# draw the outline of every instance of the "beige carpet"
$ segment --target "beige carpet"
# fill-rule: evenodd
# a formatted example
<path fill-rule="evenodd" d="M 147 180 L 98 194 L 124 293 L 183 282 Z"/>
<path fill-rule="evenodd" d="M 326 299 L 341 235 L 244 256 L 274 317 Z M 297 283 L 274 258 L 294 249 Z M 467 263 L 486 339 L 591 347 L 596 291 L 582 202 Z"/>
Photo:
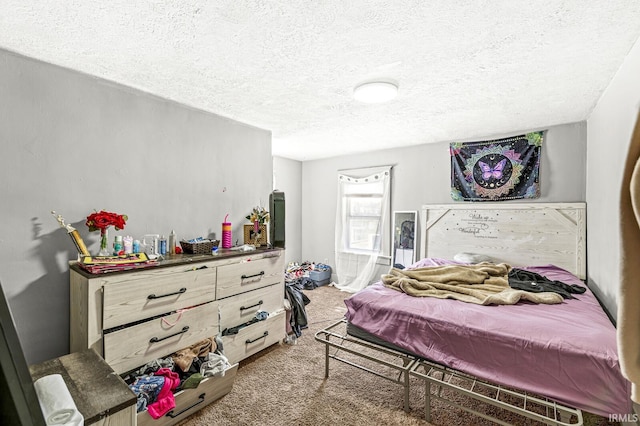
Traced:
<path fill-rule="evenodd" d="M 432 424 L 424 421 L 424 386 L 416 379 L 412 379 L 410 399 L 411 412 L 403 412 L 402 388 L 396 384 L 339 362 L 331 361 L 330 378 L 324 379 L 324 345 L 314 340 L 315 332 L 342 318 L 346 310 L 343 301 L 349 294 L 327 285 L 305 293 L 312 301 L 307 307 L 310 328 L 305 329 L 295 345 L 282 344 L 273 346 L 241 362 L 232 391 L 227 395 L 196 413 L 180 424 L 184 426 L 241 425 L 376 425 L 496 425 L 491 422 L 447 405 L 439 401 L 432 401 Z M 537 425 L 541 424 L 498 409 L 475 404 L 477 410 L 489 413 L 515 425 Z M 584 424 L 592 426 L 610 424 L 603 418 L 586 414 Z M 463 397 L 457 397 L 461 404 L 474 404 Z"/>

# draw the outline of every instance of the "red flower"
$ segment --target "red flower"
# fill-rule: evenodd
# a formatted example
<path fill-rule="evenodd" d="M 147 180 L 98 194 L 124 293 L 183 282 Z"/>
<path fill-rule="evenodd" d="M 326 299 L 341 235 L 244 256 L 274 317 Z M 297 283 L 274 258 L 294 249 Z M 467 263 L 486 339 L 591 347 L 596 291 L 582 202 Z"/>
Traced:
<path fill-rule="evenodd" d="M 86 226 L 88 226 L 90 232 L 98 230 L 102 232 L 109 226 L 113 225 L 118 230 L 124 229 L 126 222 L 128 219 L 127 215 L 120 215 L 115 213 L 103 211 L 93 213 L 88 216 L 86 222 Z"/>

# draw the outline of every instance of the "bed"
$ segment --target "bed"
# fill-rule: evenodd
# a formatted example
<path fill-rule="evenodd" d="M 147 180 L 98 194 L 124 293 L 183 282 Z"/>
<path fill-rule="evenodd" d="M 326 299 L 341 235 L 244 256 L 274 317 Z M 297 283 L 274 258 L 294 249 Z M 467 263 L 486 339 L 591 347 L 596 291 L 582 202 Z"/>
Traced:
<path fill-rule="evenodd" d="M 425 415 L 429 421 L 430 398 L 441 397 L 443 388 L 551 425 L 582 425 L 582 410 L 602 416 L 631 414 L 630 385 L 621 374 L 617 354 L 615 328 L 590 289 L 558 304 L 547 305 L 522 302 L 512 305 L 478 305 L 457 300 L 428 297 L 414 297 L 389 288 L 378 282 L 345 299 L 347 310 L 345 319 L 318 332 L 315 338 L 325 344 L 326 368 L 325 375 L 329 375 L 329 359 L 343 360 L 338 353 L 343 351 L 372 358 L 369 351 L 375 350 L 396 355 L 399 361 L 391 367 L 396 374 L 389 378 L 404 387 L 404 404 L 407 411 L 409 377 L 423 378 L 425 384 Z M 584 203 L 492 204 L 464 204 L 430 205 L 422 207 L 420 225 L 421 259 L 409 268 L 457 264 L 453 259 L 462 252 L 471 252 L 569 284 L 585 286 L 582 280 L 586 278 Z M 359 362 L 348 361 L 358 368 Z"/>

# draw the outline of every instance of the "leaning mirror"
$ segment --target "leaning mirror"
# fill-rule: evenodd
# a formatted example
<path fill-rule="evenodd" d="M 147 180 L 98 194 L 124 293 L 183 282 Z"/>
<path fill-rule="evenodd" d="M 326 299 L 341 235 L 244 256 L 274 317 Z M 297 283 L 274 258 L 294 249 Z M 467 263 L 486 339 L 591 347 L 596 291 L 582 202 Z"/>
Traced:
<path fill-rule="evenodd" d="M 393 246 L 392 261 L 393 267 L 403 269 L 415 262 L 415 238 L 417 215 L 417 211 L 394 211 L 393 216 Z"/>

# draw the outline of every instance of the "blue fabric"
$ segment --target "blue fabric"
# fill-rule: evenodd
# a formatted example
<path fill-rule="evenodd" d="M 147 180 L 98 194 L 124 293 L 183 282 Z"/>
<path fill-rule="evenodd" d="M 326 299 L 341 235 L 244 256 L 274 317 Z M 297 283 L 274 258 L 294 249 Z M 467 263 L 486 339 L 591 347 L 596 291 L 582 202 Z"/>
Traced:
<path fill-rule="evenodd" d="M 165 376 L 151 376 L 145 375 L 137 378 L 133 383 L 129 385 L 130 389 L 137 395 L 137 413 L 146 410 L 148 405 L 156 401 L 157 397 L 163 386 L 165 381 Z"/>

